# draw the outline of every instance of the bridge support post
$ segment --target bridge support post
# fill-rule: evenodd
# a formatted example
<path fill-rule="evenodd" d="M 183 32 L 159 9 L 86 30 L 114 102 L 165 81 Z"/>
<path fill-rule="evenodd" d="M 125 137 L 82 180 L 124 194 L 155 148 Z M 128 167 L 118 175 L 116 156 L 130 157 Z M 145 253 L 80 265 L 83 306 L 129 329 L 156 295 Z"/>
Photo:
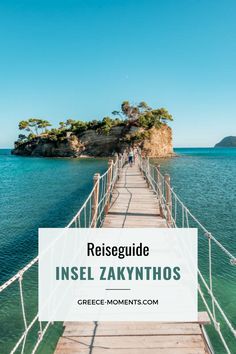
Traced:
<path fill-rule="evenodd" d="M 165 183 L 165 196 L 166 200 L 167 214 L 167 223 L 170 228 L 172 224 L 172 200 L 171 193 L 170 176 L 167 174 L 166 173 L 164 177 Z"/>
<path fill-rule="evenodd" d="M 93 180 L 94 186 L 93 198 L 92 207 L 92 215 L 91 227 L 96 227 L 97 225 L 97 219 L 98 209 L 99 191 L 99 184 L 100 174 L 98 173 L 97 172 L 94 176 Z"/>
<path fill-rule="evenodd" d="M 115 162 L 114 160 L 115 170 L 113 171 L 113 175 L 114 174 L 116 175 L 116 179 L 119 179 L 120 172 L 119 167 L 120 169 L 120 163 L 119 156 L 116 152 L 115 157 Z"/>
<path fill-rule="evenodd" d="M 159 203 L 160 215 L 163 219 L 164 216 L 162 204 L 163 195 L 162 194 L 162 182 L 160 169 L 160 165 L 157 165 L 157 188 Z"/>
<path fill-rule="evenodd" d="M 106 199 L 106 203 L 104 211 L 105 211 L 105 216 L 108 212 L 110 207 L 110 194 L 112 178 L 113 170 L 113 160 L 111 159 L 109 159 L 108 164 L 108 168 L 107 183 L 107 187 L 106 191 L 107 195 Z"/>
<path fill-rule="evenodd" d="M 118 155 L 118 179 L 120 179 L 122 171 L 122 166 L 123 168 L 122 163 L 122 155 Z"/>
<path fill-rule="evenodd" d="M 150 184 L 149 180 L 150 172 L 149 157 L 147 157 L 145 163 L 146 161 L 146 179 L 148 187 L 149 188 L 150 188 Z"/>

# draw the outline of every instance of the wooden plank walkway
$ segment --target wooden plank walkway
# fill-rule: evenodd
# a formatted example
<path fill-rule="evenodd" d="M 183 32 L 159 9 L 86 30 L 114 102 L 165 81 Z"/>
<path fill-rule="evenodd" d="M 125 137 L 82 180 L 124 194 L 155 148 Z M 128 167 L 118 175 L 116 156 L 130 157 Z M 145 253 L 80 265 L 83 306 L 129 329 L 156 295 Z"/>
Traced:
<path fill-rule="evenodd" d="M 166 223 L 165 219 L 161 218 L 159 214 L 159 208 L 156 196 L 155 196 L 151 190 L 147 188 L 147 184 L 140 172 L 137 165 L 132 166 L 134 167 L 124 167 L 121 177 L 117 183 L 114 191 L 110 210 L 104 221 L 103 227 L 115 228 L 122 227 L 120 228 L 147 227 L 166 227 Z"/>
<path fill-rule="evenodd" d="M 65 327 L 63 335 L 58 342 L 55 354 L 157 354 L 206 354 L 210 353 L 206 344 L 203 334 L 201 325 L 209 322 L 208 316 L 204 313 L 197 323 L 169 323 L 147 322 L 64 322 Z M 147 184 L 140 172 L 137 165 L 131 167 L 124 167 L 121 177 L 118 181 L 114 190 L 110 209 L 105 219 L 103 226 L 107 228 L 157 227 L 167 227 L 165 220 L 160 217 L 159 210 L 158 201 L 155 195 L 147 186 Z"/>

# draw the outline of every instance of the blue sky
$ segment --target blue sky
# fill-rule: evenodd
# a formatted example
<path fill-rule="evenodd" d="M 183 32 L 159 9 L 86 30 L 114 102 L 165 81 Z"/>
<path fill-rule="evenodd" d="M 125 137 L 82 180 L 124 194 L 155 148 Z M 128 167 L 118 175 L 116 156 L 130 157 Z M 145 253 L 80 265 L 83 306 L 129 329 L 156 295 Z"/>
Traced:
<path fill-rule="evenodd" d="M 236 135 L 236 2 L 232 0 L 65 0 L 46 0 L 16 1 L 0 0 L 0 147 L 11 147 L 18 134 L 17 126 L 19 121 L 31 117 L 37 117 L 50 120 L 56 126 L 59 121 L 70 118 L 83 120 L 101 118 L 118 108 L 121 102 L 126 99 L 133 103 L 144 100 L 154 107 L 165 106 L 173 115 L 175 120 L 171 125 L 173 129 L 175 146 L 211 146 L 226 135 Z"/>

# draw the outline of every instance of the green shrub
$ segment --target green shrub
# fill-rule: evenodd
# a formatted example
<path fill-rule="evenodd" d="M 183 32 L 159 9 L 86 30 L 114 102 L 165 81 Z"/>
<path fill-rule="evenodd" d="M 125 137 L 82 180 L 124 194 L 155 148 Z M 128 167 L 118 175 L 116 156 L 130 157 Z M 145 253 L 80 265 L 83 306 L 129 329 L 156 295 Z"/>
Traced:
<path fill-rule="evenodd" d="M 153 109 L 147 105 L 147 103 L 143 101 L 135 105 L 131 105 L 128 101 L 124 101 L 121 105 L 121 110 L 111 112 L 116 117 L 113 119 L 108 116 L 105 117 L 101 120 L 92 120 L 87 122 L 79 120 L 67 119 L 64 123 L 63 121 L 59 123 L 59 128 L 53 128 L 49 130 L 47 128 L 52 125 L 47 120 L 43 120 L 36 118 L 31 118 L 27 120 L 24 120 L 19 123 L 19 129 L 28 133 L 28 135 L 21 134 L 16 142 L 19 144 L 26 143 L 35 139 L 36 138 L 47 139 L 50 141 L 64 141 L 67 137 L 67 132 L 71 132 L 76 135 L 80 135 L 88 129 L 93 130 L 100 134 L 109 135 L 112 127 L 121 126 L 130 126 L 134 125 L 147 131 L 151 128 L 154 127 L 158 128 L 168 121 L 172 121 L 173 119 L 169 112 L 164 108 Z M 138 132 L 129 134 L 123 139 L 127 139 L 129 141 L 140 141 L 146 137 L 145 132 Z"/>

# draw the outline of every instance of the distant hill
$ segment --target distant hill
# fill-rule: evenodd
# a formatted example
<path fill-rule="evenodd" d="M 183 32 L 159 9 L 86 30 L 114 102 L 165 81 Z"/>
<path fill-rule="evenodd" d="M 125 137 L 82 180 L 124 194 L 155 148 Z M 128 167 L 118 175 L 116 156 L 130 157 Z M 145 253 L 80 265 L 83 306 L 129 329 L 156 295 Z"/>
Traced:
<path fill-rule="evenodd" d="M 230 136 L 223 138 L 220 142 L 215 145 L 216 149 L 218 147 L 236 147 L 236 136 Z"/>

